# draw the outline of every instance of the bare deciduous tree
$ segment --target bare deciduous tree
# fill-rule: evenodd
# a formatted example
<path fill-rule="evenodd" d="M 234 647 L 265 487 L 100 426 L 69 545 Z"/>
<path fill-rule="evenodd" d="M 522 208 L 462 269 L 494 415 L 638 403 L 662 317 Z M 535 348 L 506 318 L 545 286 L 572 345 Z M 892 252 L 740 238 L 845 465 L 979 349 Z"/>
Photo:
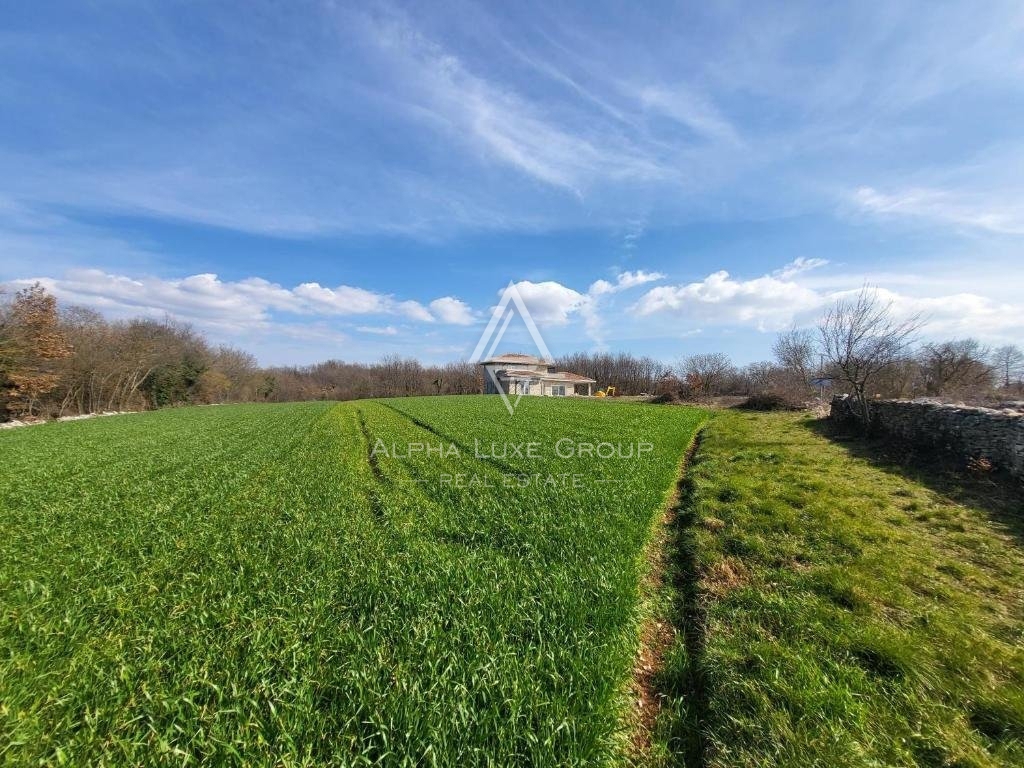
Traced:
<path fill-rule="evenodd" d="M 805 386 L 809 384 L 817 353 L 815 339 L 812 330 L 794 328 L 779 335 L 772 347 L 772 351 L 779 365 Z"/>
<path fill-rule="evenodd" d="M 762 394 L 774 389 L 778 376 L 778 368 L 772 363 L 768 361 L 762 361 L 747 364 L 740 373 L 741 378 L 748 394 Z"/>
<path fill-rule="evenodd" d="M 992 355 L 992 364 L 996 370 L 999 381 L 1004 388 L 1008 388 L 1014 383 L 1020 383 L 1024 376 L 1024 352 L 1014 345 L 1007 345 L 997 348 Z"/>
<path fill-rule="evenodd" d="M 693 355 L 684 359 L 680 367 L 680 371 L 688 386 L 700 396 L 707 397 L 719 394 L 723 391 L 725 384 L 735 371 L 734 367 L 728 356 L 722 353 L 707 353 Z"/>
<path fill-rule="evenodd" d="M 600 387 L 614 386 L 618 394 L 637 395 L 654 391 L 661 369 L 660 363 L 649 357 L 640 357 L 625 353 L 610 353 L 604 352 L 586 353 L 582 352 L 559 357 L 554 361 L 557 369 L 575 372 L 595 379 Z"/>
<path fill-rule="evenodd" d="M 974 339 L 964 339 L 926 344 L 920 351 L 918 355 L 926 391 L 930 396 L 968 389 L 987 388 L 991 385 L 993 378 L 993 370 L 986 361 L 990 351 Z"/>
<path fill-rule="evenodd" d="M 873 288 L 865 285 L 854 297 L 841 299 L 829 310 L 818 326 L 822 352 L 834 375 L 848 386 L 854 399 L 855 411 L 866 428 L 870 423 L 871 413 L 870 398 L 871 386 L 879 377 L 904 356 L 921 324 L 919 314 L 903 320 L 894 317 L 891 302 L 881 301 Z"/>

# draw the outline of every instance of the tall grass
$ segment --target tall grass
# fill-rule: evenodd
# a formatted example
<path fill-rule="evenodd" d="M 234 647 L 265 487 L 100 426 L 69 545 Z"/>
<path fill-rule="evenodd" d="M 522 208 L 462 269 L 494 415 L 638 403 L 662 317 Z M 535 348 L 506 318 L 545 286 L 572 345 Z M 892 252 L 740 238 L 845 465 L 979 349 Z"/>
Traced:
<path fill-rule="evenodd" d="M 879 447 L 826 440 L 814 422 L 800 415 L 722 413 L 711 421 L 690 471 L 680 510 L 682 551 L 677 566 L 699 580 L 674 608 L 676 621 L 697 620 L 670 651 L 660 682 L 668 698 L 658 732 L 660 763 L 677 764 L 688 754 L 712 766 L 1024 766 L 1024 493 L 1003 492 L 996 482 L 961 477 L 953 482 L 972 486 L 965 495 L 931 479 L 934 474 L 872 460 Z M 685 643 L 695 629 L 699 643 Z"/>

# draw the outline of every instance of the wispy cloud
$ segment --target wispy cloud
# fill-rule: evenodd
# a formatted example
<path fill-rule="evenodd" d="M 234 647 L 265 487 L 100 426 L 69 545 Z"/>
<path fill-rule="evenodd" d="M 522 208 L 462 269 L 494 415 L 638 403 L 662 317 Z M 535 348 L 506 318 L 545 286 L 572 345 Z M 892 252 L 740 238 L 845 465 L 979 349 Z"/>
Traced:
<path fill-rule="evenodd" d="M 662 180 L 676 172 L 642 146 L 613 132 L 600 133 L 560 123 L 539 104 L 529 100 L 513 87 L 499 84 L 473 72 L 458 55 L 422 34 L 403 13 L 394 12 L 369 24 L 379 45 L 414 87 L 405 91 L 407 113 L 452 137 L 469 140 L 483 156 L 513 167 L 538 180 L 581 196 L 596 179 Z"/>
<path fill-rule="evenodd" d="M 640 88 L 637 93 L 640 102 L 646 110 L 662 114 L 674 120 L 694 133 L 706 139 L 723 141 L 736 146 L 741 142 L 736 129 L 707 98 L 684 85 L 674 87 L 654 86 L 645 86 Z"/>
<path fill-rule="evenodd" d="M 854 203 L 865 212 L 885 217 L 912 217 L 945 224 L 978 229 L 1001 234 L 1024 235 L 1024 202 L 975 201 L 946 190 L 926 188 L 910 188 L 887 193 L 866 186 L 858 188 L 853 196 Z"/>
<path fill-rule="evenodd" d="M 463 231 L 623 226 L 641 215 L 650 230 L 708 213 L 732 219 L 820 211 L 819 188 L 850 190 L 868 179 L 875 196 L 866 202 L 896 215 L 926 204 L 928 212 L 994 231 L 1020 232 L 1021 211 L 973 199 L 984 183 L 963 186 L 948 200 L 904 201 L 920 190 L 948 189 L 944 184 L 895 182 L 911 167 L 956 163 L 999 140 L 1019 147 L 1024 21 L 1018 2 L 993 2 L 980 15 L 970 3 L 886 6 L 839 3 L 827 20 L 801 7 L 763 9 L 714 4 L 688 11 L 686 24 L 667 23 L 664 11 L 635 7 L 624 21 L 566 6 L 472 6 L 442 14 L 426 6 L 384 2 L 368 8 L 324 2 L 305 15 L 276 8 L 238 20 L 212 4 L 196 12 L 205 37 L 189 34 L 170 10 L 131 6 L 96 15 L 95 24 L 71 34 L 57 22 L 25 33 L 5 32 L 0 61 L 12 87 L 3 89 L 0 170 L 7 194 L 35 208 L 160 218 L 265 235 L 308 238 L 350 233 L 394 233 L 422 238 Z M 124 40 L 123 28 L 138 29 L 138 39 Z"/>
<path fill-rule="evenodd" d="M 823 267 L 829 263 L 828 260 L 821 258 L 816 258 L 798 257 L 788 264 L 772 273 L 772 276 L 785 280 L 793 277 L 799 274 Z"/>
<path fill-rule="evenodd" d="M 391 325 L 382 327 L 376 326 L 357 326 L 356 330 L 362 333 L 385 336 L 397 336 L 399 332 L 397 328 Z"/>

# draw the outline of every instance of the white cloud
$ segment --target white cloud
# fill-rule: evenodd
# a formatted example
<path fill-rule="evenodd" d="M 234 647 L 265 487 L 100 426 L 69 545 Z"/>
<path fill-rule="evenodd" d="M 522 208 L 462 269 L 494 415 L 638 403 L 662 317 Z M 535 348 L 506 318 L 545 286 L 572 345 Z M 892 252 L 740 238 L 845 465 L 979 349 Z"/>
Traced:
<path fill-rule="evenodd" d="M 572 316 L 587 302 L 587 296 L 554 281 L 536 283 L 529 281 L 519 281 L 515 285 L 534 321 L 540 325 L 566 325 Z"/>
<path fill-rule="evenodd" d="M 593 282 L 585 294 L 556 281 L 539 282 L 521 281 L 515 284 L 534 321 L 540 326 L 565 326 L 577 315 L 583 319 L 586 333 L 599 349 L 605 347 L 605 337 L 602 319 L 602 309 L 605 299 L 626 290 L 665 278 L 662 273 L 637 270 L 619 272 L 614 283 L 603 279 Z"/>
<path fill-rule="evenodd" d="M 879 300 L 890 303 L 894 313 L 900 317 L 920 316 L 924 323 L 921 334 L 929 338 L 976 337 L 984 339 L 1001 339 L 1018 342 L 1024 335 L 1024 304 L 1003 302 L 974 293 L 963 292 L 939 296 L 915 296 L 901 293 L 885 288 L 878 288 L 876 292 Z M 857 291 L 852 289 L 827 296 L 830 302 L 838 297 L 853 295 Z"/>
<path fill-rule="evenodd" d="M 646 272 L 642 269 L 634 272 L 625 271 L 618 274 L 615 284 L 601 278 L 590 285 L 587 293 L 593 297 L 607 295 L 648 283 L 663 279 L 666 275 L 656 272 Z"/>
<path fill-rule="evenodd" d="M 454 297 L 446 296 L 432 301 L 429 306 L 432 313 L 443 323 L 459 325 L 470 325 L 476 321 L 468 304 Z"/>
<path fill-rule="evenodd" d="M 624 290 L 648 283 L 657 281 L 665 278 L 664 273 L 654 272 L 647 272 L 643 270 L 637 270 L 632 272 L 626 271 L 619 274 L 617 278 L 617 287 Z"/>
<path fill-rule="evenodd" d="M 298 311 L 298 301 L 293 295 L 286 298 L 274 291 L 277 286 L 252 284 L 223 283 L 214 274 L 199 274 L 176 280 L 165 280 L 157 278 L 133 278 L 92 269 L 70 270 L 63 278 L 43 277 L 11 281 L 15 285 L 26 285 L 37 281 L 63 301 L 92 307 L 116 317 L 144 316 L 159 317 L 168 314 L 209 327 L 241 329 L 253 324 L 263 324 L 267 319 L 267 309 L 288 303 L 290 311 Z"/>
<path fill-rule="evenodd" d="M 636 304 L 636 311 L 642 315 L 668 313 L 700 323 L 717 324 L 753 325 L 761 329 L 782 327 L 792 322 L 797 314 L 820 305 L 821 295 L 788 279 L 767 275 L 750 280 L 736 280 L 723 270 L 708 275 L 704 280 L 682 285 L 656 287 L 647 292 Z"/>
<path fill-rule="evenodd" d="M 386 312 L 387 297 L 366 290 L 343 285 L 333 289 L 320 286 L 317 282 L 301 284 L 291 291 L 292 295 L 305 302 L 308 307 L 323 313 L 346 315 L 351 314 L 366 314 Z"/>
<path fill-rule="evenodd" d="M 804 282 L 800 277 L 806 271 L 825 265 L 822 259 L 797 259 L 784 267 L 769 274 L 747 280 L 735 279 L 725 270 L 712 273 L 702 280 L 685 284 L 651 288 L 633 307 L 641 317 L 668 317 L 694 327 L 717 326 L 754 328 L 759 331 L 775 331 L 793 324 L 813 324 L 824 309 L 839 298 L 849 296 L 860 290 L 863 278 L 852 285 L 850 275 L 835 278 L 846 285 L 827 284 L 818 280 Z M 1024 305 L 996 300 L 976 293 L 964 292 L 933 296 L 920 296 L 879 287 L 876 292 L 881 301 L 890 302 L 895 313 L 903 318 L 918 313 L 926 321 L 922 333 L 929 337 L 976 336 L 985 339 L 1013 339 L 1024 335 Z M 908 287 L 913 287 L 913 281 L 900 281 Z"/>
<path fill-rule="evenodd" d="M 13 280 L 11 285 L 20 286 L 38 281 L 63 302 L 93 307 L 115 317 L 147 316 L 158 317 L 168 314 L 210 329 L 241 331 L 268 325 L 274 311 L 309 317 L 336 317 L 382 315 L 402 316 L 417 322 L 463 324 L 473 321 L 469 305 L 451 297 L 434 300 L 430 309 L 415 300 L 399 300 L 392 296 L 356 287 L 341 285 L 331 288 L 312 282 L 302 283 L 290 289 L 258 277 L 250 277 L 235 281 L 223 281 L 216 274 L 206 273 L 174 279 L 151 277 L 134 278 L 93 269 L 74 269 L 59 278 L 43 277 Z"/>
<path fill-rule="evenodd" d="M 175 279 L 127 276 L 95 269 L 72 270 L 59 278 L 37 278 L 65 304 L 81 304 L 95 308 L 114 318 L 173 316 L 193 323 L 219 341 L 227 341 L 282 360 L 301 358 L 310 361 L 343 354 L 374 360 L 383 349 L 428 355 L 423 340 L 434 336 L 433 345 L 465 346 L 464 331 L 447 331 L 443 326 L 466 326 L 476 321 L 469 304 L 449 295 L 424 304 L 352 286 L 327 287 L 309 281 L 291 288 L 254 276 L 231 282 L 208 272 Z M 597 280 L 584 292 L 555 281 L 520 281 L 516 286 L 541 329 L 567 327 L 564 337 L 577 349 L 582 338 L 573 339 L 575 327 L 597 348 L 606 348 L 609 336 L 620 344 L 628 338 L 679 339 L 699 334 L 713 345 L 711 334 L 747 330 L 770 333 L 793 324 L 811 325 L 834 300 L 858 290 L 867 276 L 823 270 L 824 259 L 800 258 L 763 275 L 743 280 L 721 269 L 693 282 L 654 286 L 665 275 L 643 270 L 621 272 L 612 280 Z M 887 273 L 868 278 L 879 285 L 878 295 L 903 317 L 919 312 L 927 321 L 921 335 L 928 339 L 975 336 L 987 343 L 1019 343 L 1024 336 L 1024 303 L 1011 292 L 1001 294 L 985 281 L 915 280 L 906 275 Z M 644 285 L 638 300 L 624 301 L 626 290 Z M 405 327 L 394 318 L 414 321 Z M 14 288 L 34 281 L 16 280 Z"/>
<path fill-rule="evenodd" d="M 422 322 L 433 322 L 435 319 L 425 307 L 418 302 L 411 300 L 407 300 L 393 304 L 394 309 L 391 311 L 396 311 L 404 315 L 410 319 Z"/>
<path fill-rule="evenodd" d="M 590 285 L 584 302 L 580 305 L 580 312 L 584 319 L 587 334 L 595 343 L 599 349 L 603 349 L 605 345 L 605 333 L 602 318 L 602 304 L 605 298 L 625 290 L 663 279 L 665 275 L 658 272 L 649 272 L 642 270 L 620 272 L 617 276 L 615 284 L 601 278 Z"/>
<path fill-rule="evenodd" d="M 540 282 L 522 281 L 515 284 L 533 318 L 538 324 L 557 325 L 566 325 L 573 315 L 578 313 L 583 316 L 592 339 L 600 342 L 600 324 L 598 306 L 600 298 L 661 279 L 665 277 L 662 273 L 638 270 L 633 272 L 627 271 L 619 273 L 614 283 L 600 279 L 591 284 L 586 293 L 582 293 L 555 281 Z"/>

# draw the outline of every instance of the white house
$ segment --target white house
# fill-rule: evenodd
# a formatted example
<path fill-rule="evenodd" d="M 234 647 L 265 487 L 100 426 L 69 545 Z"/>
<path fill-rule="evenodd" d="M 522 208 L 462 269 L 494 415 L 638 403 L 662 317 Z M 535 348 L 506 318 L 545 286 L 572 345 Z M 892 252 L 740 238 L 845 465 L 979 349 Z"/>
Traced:
<path fill-rule="evenodd" d="M 576 387 L 585 385 L 587 396 L 592 395 L 592 386 L 596 384 L 596 380 L 577 374 L 565 371 L 557 371 L 551 363 L 541 358 L 525 354 L 507 353 L 480 362 L 484 369 L 483 382 L 483 394 L 498 394 L 502 392 L 509 395 L 567 396 L 577 394 Z"/>

